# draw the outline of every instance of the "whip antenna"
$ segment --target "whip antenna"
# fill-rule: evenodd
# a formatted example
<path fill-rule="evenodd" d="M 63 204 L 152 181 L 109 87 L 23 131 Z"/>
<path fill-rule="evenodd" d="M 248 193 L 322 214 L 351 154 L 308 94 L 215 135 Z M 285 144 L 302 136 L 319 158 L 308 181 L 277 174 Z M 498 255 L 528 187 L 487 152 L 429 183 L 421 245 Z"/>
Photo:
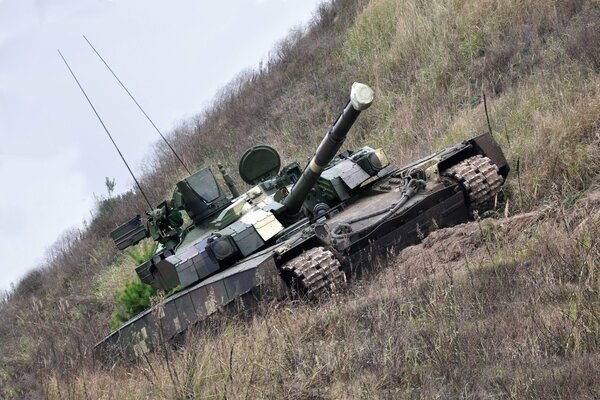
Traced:
<path fill-rule="evenodd" d="M 125 91 L 143 114 L 170 149 L 173 153 L 177 159 L 189 174 L 191 175 L 191 172 L 183 161 L 166 138 L 152 120 L 147 114 L 131 93 L 104 59 L 88 39 L 85 35 L 82 35 L 88 44 L 104 64 Z"/>
<path fill-rule="evenodd" d="M 73 71 L 70 67 L 62 53 L 57 49 L 58 52 L 63 61 L 82 92 L 99 121 L 107 134 L 111 141 L 135 182 L 142 195 L 147 203 L 151 209 L 153 208 L 151 204 L 138 181 L 132 171 L 117 145 L 109 131 L 95 108 L 93 104 L 80 83 Z"/>
<path fill-rule="evenodd" d="M 489 117 L 487 104 L 486 95 L 484 91 L 483 93 L 483 98 L 484 106 L 486 117 L 488 128 L 489 134 L 492 135 L 493 135 Z"/>

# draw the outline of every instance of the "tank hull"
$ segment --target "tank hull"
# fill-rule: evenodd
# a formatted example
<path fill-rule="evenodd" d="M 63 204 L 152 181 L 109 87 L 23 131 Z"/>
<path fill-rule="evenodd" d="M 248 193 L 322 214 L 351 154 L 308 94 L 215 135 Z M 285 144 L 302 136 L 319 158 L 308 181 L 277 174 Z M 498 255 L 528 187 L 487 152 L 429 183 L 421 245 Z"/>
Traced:
<path fill-rule="evenodd" d="M 99 359 L 129 359 L 154 350 L 163 343 L 169 341 L 195 324 L 237 302 L 248 300 L 254 301 L 260 298 L 271 298 L 280 299 L 286 296 L 288 292 L 284 282 L 280 279 L 275 260 L 274 252 L 281 244 L 265 250 L 263 254 L 255 255 L 252 260 L 242 260 L 232 267 L 218 273 L 205 280 L 166 299 L 140 314 L 118 329 L 112 332 L 95 346 L 95 353 Z"/>

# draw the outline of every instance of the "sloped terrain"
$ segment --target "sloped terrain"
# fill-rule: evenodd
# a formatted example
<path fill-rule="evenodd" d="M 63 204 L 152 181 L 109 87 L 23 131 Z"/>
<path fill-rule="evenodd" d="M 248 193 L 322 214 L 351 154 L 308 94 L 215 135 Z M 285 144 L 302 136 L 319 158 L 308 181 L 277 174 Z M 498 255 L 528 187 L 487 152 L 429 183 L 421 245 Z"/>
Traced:
<path fill-rule="evenodd" d="M 135 365 L 100 368 L 91 355 L 91 346 L 107 333 L 109 319 L 115 308 L 115 291 L 135 278 L 133 261 L 115 251 L 107 232 L 145 208 L 135 190 L 116 198 L 102 199 L 85 229 L 66 232 L 52 247 L 44 264 L 25 278 L 0 303 L 0 398 L 182 398 L 186 397 L 255 398 L 552 397 L 597 398 L 599 291 L 598 263 L 600 131 L 600 4 L 595 0 L 537 0 L 526 2 L 507 0 L 336 0 L 319 7 L 310 26 L 295 30 L 274 49 L 272 60 L 255 70 L 242 72 L 199 116 L 174 128 L 170 138 L 189 164 L 197 167 L 221 161 L 232 170 L 247 146 L 266 141 L 278 148 L 286 161 L 308 157 L 345 101 L 351 81 L 362 81 L 376 88 L 377 101 L 351 131 L 347 148 L 362 146 L 383 147 L 397 165 L 488 129 L 481 94 L 487 93 L 493 133 L 503 148 L 513 169 L 494 217 L 433 233 L 423 243 L 383 260 L 370 276 L 351 285 L 346 292 L 319 304 L 265 304 L 254 316 L 218 318 L 189 338 L 186 345 L 151 356 Z M 163 199 L 182 172 L 171 155 L 157 150 L 141 179 L 154 203 Z"/>
<path fill-rule="evenodd" d="M 600 251 L 600 191 L 592 191 L 569 208 L 554 203 L 531 212 L 501 219 L 486 219 L 436 231 L 419 244 L 382 260 L 369 276 L 350 285 L 345 292 L 316 304 L 296 303 L 268 304 L 250 317 L 223 317 L 191 335 L 181 349 L 169 349 L 140 361 L 139 365 L 108 370 L 87 370 L 68 385 L 54 380 L 47 388 L 52 397 L 60 398 L 69 389 L 74 397 L 136 398 L 379 398 L 434 397 L 597 398 L 600 394 L 596 370 L 599 360 L 600 329 L 598 294 Z"/>

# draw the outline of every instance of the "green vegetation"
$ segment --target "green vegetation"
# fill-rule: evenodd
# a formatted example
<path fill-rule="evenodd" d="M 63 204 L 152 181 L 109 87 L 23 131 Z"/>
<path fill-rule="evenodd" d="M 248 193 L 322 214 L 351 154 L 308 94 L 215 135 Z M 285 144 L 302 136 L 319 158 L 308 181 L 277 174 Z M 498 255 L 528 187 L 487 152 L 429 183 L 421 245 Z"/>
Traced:
<path fill-rule="evenodd" d="M 126 283 L 124 288 L 116 291 L 115 294 L 118 309 L 113 314 L 109 324 L 110 328 L 114 330 L 118 328 L 125 322 L 151 306 L 153 299 L 158 293 L 157 289 L 142 282 L 137 277 L 131 281 Z M 135 264 L 137 266 L 151 259 L 155 253 L 157 248 L 157 243 L 149 239 L 141 241 L 137 246 L 126 249 L 126 253 Z M 164 297 L 168 297 L 180 291 L 181 287 L 179 285 L 164 294 Z"/>
<path fill-rule="evenodd" d="M 142 240 L 137 246 L 126 249 L 127 255 L 138 265 L 150 260 L 155 253 L 157 248 L 157 243 L 150 239 Z"/>
<path fill-rule="evenodd" d="M 116 329 L 131 318 L 150 307 L 152 298 L 157 294 L 157 289 L 138 280 L 126 283 L 125 288 L 121 291 L 114 294 L 118 297 L 117 303 L 120 309 L 115 312 L 109 324 L 111 329 Z"/>
<path fill-rule="evenodd" d="M 125 322 L 151 306 L 155 297 L 162 297 L 166 298 L 180 291 L 182 287 L 178 285 L 164 294 L 155 288 L 136 279 L 136 280 L 126 283 L 124 289 L 114 292 L 117 299 L 117 305 L 119 309 L 113 313 L 112 318 L 109 323 L 110 328 L 114 330 L 118 328 Z"/>
<path fill-rule="evenodd" d="M 121 326 L 125 322 L 151 306 L 153 299 L 158 293 L 157 289 L 142 282 L 136 277 L 133 281 L 126 282 L 124 288 L 116 291 L 115 294 L 118 309 L 113 314 L 109 324 L 110 328 L 114 330 Z M 151 259 L 155 253 L 157 248 L 157 243 L 147 238 L 134 247 L 126 249 L 126 253 L 135 264 L 137 266 Z M 165 293 L 163 297 L 168 297 L 180 291 L 182 287 L 178 286 Z"/>
<path fill-rule="evenodd" d="M 101 202 L 86 230 L 65 232 L 51 250 L 44 268 L 27 276 L 0 305 L 0 397 L 101 398 L 454 398 L 459 397 L 600 398 L 600 388 L 594 373 L 600 360 L 599 252 L 600 222 L 600 4 L 595 0 L 537 0 L 526 2 L 507 0 L 335 0 L 319 8 L 309 28 L 295 30 L 272 51 L 273 58 L 260 69 L 241 73 L 200 116 L 175 128 L 169 136 L 184 158 L 196 166 L 220 161 L 231 170 L 246 147 L 266 141 L 280 150 L 285 160 L 305 160 L 328 127 L 353 80 L 365 81 L 378 91 L 375 104 L 356 125 L 347 142 L 349 149 L 364 145 L 383 147 L 394 162 L 403 163 L 487 129 L 481 94 L 487 95 L 493 132 L 507 154 L 513 170 L 504 193 L 508 203 L 497 214 L 511 217 L 500 221 L 484 221 L 434 233 L 421 245 L 406 249 L 396 258 L 386 259 L 376 275 L 354 284 L 349 292 L 318 305 L 268 304 L 251 319 L 221 318 L 193 336 L 183 346 L 150 356 L 142 365 L 97 369 L 89 349 L 106 334 L 106 323 L 115 311 L 115 291 L 134 278 L 134 261 L 119 256 L 107 236 L 111 229 L 144 209 L 143 200 L 133 192 Z M 142 179 L 153 201 L 164 198 L 182 172 L 169 154 L 157 151 Z M 153 251 L 141 249 L 137 255 L 144 261 Z M 136 287 L 132 298 L 145 290 Z"/>

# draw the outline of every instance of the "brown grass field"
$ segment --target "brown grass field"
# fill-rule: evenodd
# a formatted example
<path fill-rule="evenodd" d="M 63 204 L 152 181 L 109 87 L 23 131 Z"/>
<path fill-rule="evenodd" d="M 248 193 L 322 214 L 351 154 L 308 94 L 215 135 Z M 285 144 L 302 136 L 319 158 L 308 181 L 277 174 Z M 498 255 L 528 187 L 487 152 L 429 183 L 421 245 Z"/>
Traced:
<path fill-rule="evenodd" d="M 486 92 L 494 134 L 513 168 L 503 194 L 506 200 L 495 216 L 433 233 L 418 245 L 381 259 L 365 278 L 352 282 L 343 292 L 315 303 L 297 302 L 263 303 L 255 313 L 224 314 L 188 335 L 185 341 L 134 363 L 102 367 L 91 357 L 91 346 L 107 333 L 109 319 L 115 308 L 115 292 L 135 277 L 133 261 L 115 250 L 107 233 L 145 206 L 135 190 L 113 199 L 102 199 L 85 229 L 67 231 L 52 247 L 45 262 L 2 298 L 0 305 L 0 398 L 107 399 L 204 399 L 507 398 L 600 398 L 600 273 L 600 2 L 596 0 L 437 0 L 335 0 L 321 5 L 310 25 L 294 30 L 278 44 L 269 63 L 241 73 L 215 98 L 212 106 L 172 129 L 170 137 L 188 163 L 197 167 L 222 161 L 233 172 L 239 157 L 248 146 L 265 142 L 277 147 L 285 160 L 306 160 L 335 117 L 352 81 L 366 82 L 376 88 L 376 102 L 354 127 L 347 142 L 348 149 L 362 146 L 383 147 L 396 164 L 404 163 L 488 129 L 481 96 Z M 183 172 L 170 154 L 158 152 L 150 158 L 141 180 L 155 203 L 163 199 Z"/>

